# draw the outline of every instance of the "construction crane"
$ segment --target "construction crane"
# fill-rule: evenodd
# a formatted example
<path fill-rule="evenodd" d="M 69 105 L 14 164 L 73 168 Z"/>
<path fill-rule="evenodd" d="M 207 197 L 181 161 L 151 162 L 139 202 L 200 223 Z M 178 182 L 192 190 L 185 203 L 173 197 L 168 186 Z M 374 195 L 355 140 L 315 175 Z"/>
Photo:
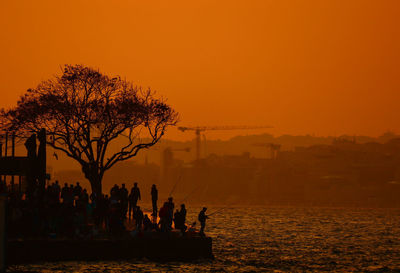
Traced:
<path fill-rule="evenodd" d="M 281 146 L 280 144 L 268 143 L 253 143 L 253 147 L 254 146 L 266 147 L 270 149 L 271 155 L 271 159 L 276 159 L 280 151 Z"/>
<path fill-rule="evenodd" d="M 246 130 L 257 129 L 270 128 L 274 128 L 271 126 L 204 126 L 186 127 L 182 126 L 177 129 L 183 132 L 188 131 L 193 131 L 195 132 L 196 140 L 196 160 L 200 160 L 200 154 L 201 136 L 201 132 L 209 131 L 214 130 Z"/>
<path fill-rule="evenodd" d="M 161 152 L 171 151 L 175 151 L 190 152 L 191 150 L 191 148 L 190 147 L 178 148 L 172 148 L 171 146 L 167 146 L 163 148 L 159 147 L 152 148 L 152 150 L 157 150 L 157 151 L 161 149 L 163 151 Z"/>

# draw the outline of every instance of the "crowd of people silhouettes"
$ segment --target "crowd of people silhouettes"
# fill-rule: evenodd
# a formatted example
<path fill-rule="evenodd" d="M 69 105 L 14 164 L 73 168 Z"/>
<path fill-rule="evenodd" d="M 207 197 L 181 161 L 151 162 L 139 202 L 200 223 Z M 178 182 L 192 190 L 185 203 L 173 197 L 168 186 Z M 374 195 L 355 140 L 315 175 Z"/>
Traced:
<path fill-rule="evenodd" d="M 120 187 L 116 184 L 111 188 L 110 193 L 97 196 L 93 192 L 90 196 L 86 190 L 77 181 L 75 185 L 65 183 L 62 188 L 58 181 L 48 185 L 41 193 L 38 189 L 28 201 L 25 195 L 8 187 L 4 183 L 0 183 L 0 192 L 8 192 L 8 213 L 9 237 L 35 237 L 39 236 L 85 238 L 89 238 L 103 234 L 120 235 L 130 233 L 136 235 L 151 231 L 170 233 L 174 228 L 179 231 L 185 237 L 188 229 L 186 222 L 187 211 L 184 203 L 174 211 L 175 205 L 171 196 L 158 211 L 158 188 L 153 184 L 150 191 L 152 204 L 152 210 L 150 214 L 145 214 L 138 204 L 141 199 L 141 193 L 136 181 L 129 192 L 124 183 Z M 208 217 L 205 213 L 207 208 L 203 208 L 198 217 L 201 226 L 200 235 L 204 236 L 205 221 Z M 195 223 L 189 226 L 193 232 Z M 131 231 L 126 227 L 130 225 Z"/>

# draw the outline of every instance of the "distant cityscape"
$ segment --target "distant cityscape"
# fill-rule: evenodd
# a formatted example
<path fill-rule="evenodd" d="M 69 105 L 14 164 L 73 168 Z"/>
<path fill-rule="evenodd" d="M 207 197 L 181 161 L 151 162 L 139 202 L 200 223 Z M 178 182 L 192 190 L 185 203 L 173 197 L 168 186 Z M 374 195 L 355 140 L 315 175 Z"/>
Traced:
<path fill-rule="evenodd" d="M 215 140 L 201 141 L 201 159 L 195 160 L 196 141 L 183 142 L 168 140 L 164 140 L 152 148 L 141 153 L 136 159 L 118 164 L 104 178 L 103 191 L 108 192 L 115 183 L 126 183 L 130 186 L 135 180 L 142 189 L 145 202 L 149 202 L 148 192 L 152 184 L 158 184 L 161 197 L 167 198 L 171 191 L 178 202 L 183 201 L 196 204 L 206 203 L 223 204 L 269 205 L 342 206 L 400 207 L 400 136 L 390 132 L 376 138 L 363 136 L 318 137 L 308 135 L 294 136 L 287 135 L 276 137 L 265 135 L 238 136 L 226 141 Z M 78 166 L 72 165 L 68 158 L 49 155 L 48 167 L 52 180 L 58 180 L 62 183 L 74 183 L 80 181 L 89 188 L 89 184 L 83 176 Z"/>

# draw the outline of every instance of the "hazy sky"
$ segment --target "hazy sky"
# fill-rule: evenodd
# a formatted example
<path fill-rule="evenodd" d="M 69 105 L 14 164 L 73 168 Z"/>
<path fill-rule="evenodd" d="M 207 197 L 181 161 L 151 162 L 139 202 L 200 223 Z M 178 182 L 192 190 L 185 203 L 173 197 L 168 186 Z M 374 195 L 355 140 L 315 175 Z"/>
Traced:
<path fill-rule="evenodd" d="M 105 1 L 3 0 L 0 5 L 1 42 L 0 47 L 0 88 L 1 96 L 0 107 L 11 107 L 25 90 L 60 72 L 60 64 L 83 64 L 97 68 L 113 76 L 120 75 L 140 85 L 157 90 L 181 115 L 181 125 L 272 125 L 277 128 L 257 132 L 328 135 L 351 134 L 379 135 L 389 128 L 400 134 L 400 1 L 336 0 L 296 1 L 272 0 L 242 0 L 141 1 L 125 0 Z M 177 138 L 184 134 L 172 130 L 167 136 Z M 223 136 L 216 133 L 209 133 L 210 138 Z M 243 134 L 252 132 L 234 131 L 230 134 Z"/>

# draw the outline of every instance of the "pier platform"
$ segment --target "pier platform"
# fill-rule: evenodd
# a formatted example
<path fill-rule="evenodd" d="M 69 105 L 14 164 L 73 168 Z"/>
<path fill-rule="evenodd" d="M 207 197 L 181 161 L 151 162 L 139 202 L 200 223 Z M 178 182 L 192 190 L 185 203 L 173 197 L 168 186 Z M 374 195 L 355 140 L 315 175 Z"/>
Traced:
<path fill-rule="evenodd" d="M 66 261 L 74 260 L 80 261 L 119 260 L 123 260 L 139 258 L 147 258 L 152 260 L 171 261 L 187 261 L 204 258 L 209 259 L 213 259 L 212 248 L 212 238 L 208 237 L 188 237 L 149 236 L 125 239 L 97 239 L 83 240 L 61 239 L 37 239 L 9 240 L 7 243 L 7 255 L 6 259 L 8 265 L 43 262 Z"/>

